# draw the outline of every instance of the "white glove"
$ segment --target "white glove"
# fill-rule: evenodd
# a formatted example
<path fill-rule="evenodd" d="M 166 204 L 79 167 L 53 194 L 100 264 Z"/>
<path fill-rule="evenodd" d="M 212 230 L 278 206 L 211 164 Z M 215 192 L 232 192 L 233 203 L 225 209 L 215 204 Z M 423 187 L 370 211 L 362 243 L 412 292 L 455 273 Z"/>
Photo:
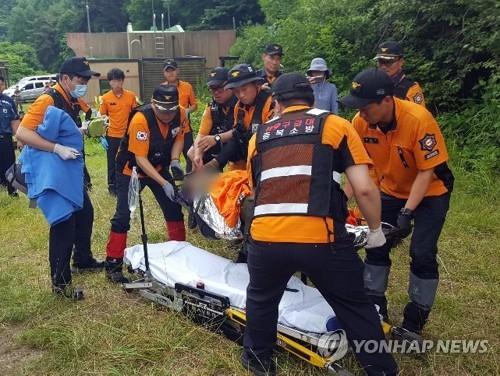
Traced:
<path fill-rule="evenodd" d="M 56 153 L 61 159 L 65 160 L 69 160 L 76 159 L 79 155 L 80 157 L 80 152 L 76 149 L 71 147 L 67 147 L 56 143 L 53 150 L 53 153 Z"/>
<path fill-rule="evenodd" d="M 381 226 L 374 230 L 370 229 L 369 230 L 367 236 L 367 241 L 365 247 L 367 249 L 383 246 L 386 242 L 386 239 Z"/>
<path fill-rule="evenodd" d="M 83 120 L 82 125 L 79 129 L 81 134 L 83 135 L 87 133 L 88 132 L 88 128 L 91 121 L 90 120 L 88 121 L 84 121 Z"/>
<path fill-rule="evenodd" d="M 162 187 L 167 197 L 172 201 L 174 201 L 175 194 L 173 186 L 168 182 L 166 182 Z"/>

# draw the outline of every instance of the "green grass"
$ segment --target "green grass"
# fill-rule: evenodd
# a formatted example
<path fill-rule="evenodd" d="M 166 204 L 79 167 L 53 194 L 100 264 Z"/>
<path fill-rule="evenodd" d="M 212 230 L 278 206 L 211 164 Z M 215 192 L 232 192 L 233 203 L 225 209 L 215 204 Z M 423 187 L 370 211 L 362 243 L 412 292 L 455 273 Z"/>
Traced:
<path fill-rule="evenodd" d="M 102 273 L 75 277 L 75 283 L 85 287 L 86 300 L 76 303 L 63 301 L 51 295 L 48 268 L 48 226 L 38 210 L 28 209 L 26 198 L 12 199 L 2 190 L 0 196 L 0 336 L 7 336 L 9 345 L 7 350 L 0 348 L 0 369 L 5 356 L 20 349 L 26 353 L 33 352 L 38 356 L 17 358 L 8 370 L 0 370 L 0 375 L 245 375 L 238 362 L 240 348 L 223 337 L 203 329 L 177 313 L 162 310 L 148 302 L 126 294 L 118 287 L 107 283 Z M 498 350 L 500 327 L 500 302 L 499 243 L 500 217 L 496 211 L 499 205 L 496 186 L 499 177 L 481 177 L 455 169 L 457 180 L 447 221 L 440 240 L 441 282 L 436 303 L 424 337 L 432 339 L 488 339 L 489 351 L 485 354 L 429 354 L 423 357 L 396 355 L 404 375 L 494 375 L 500 373 Z M 96 141 L 87 143 L 87 159 L 94 185 L 91 195 L 95 210 L 93 249 L 96 256 L 103 258 L 111 217 L 114 211 L 114 200 L 106 194 L 105 152 Z M 390 314 L 396 322 L 401 321 L 401 313 L 407 298 L 408 262 L 408 243 L 403 243 L 394 251 L 389 293 Z M 147 227 L 151 243 L 164 241 L 166 233 L 161 213 L 150 192 L 144 194 Z M 321 375 L 325 373 L 282 353 L 279 357 L 279 369 L 283 375 Z M 188 237 L 192 243 L 227 257 L 234 257 L 232 251 L 222 242 L 203 239 L 199 234 L 190 233 Z M 140 243 L 139 224 L 135 217 L 128 241 L 130 245 Z M 350 357 L 343 363 L 352 371 L 360 373 L 359 367 Z"/>

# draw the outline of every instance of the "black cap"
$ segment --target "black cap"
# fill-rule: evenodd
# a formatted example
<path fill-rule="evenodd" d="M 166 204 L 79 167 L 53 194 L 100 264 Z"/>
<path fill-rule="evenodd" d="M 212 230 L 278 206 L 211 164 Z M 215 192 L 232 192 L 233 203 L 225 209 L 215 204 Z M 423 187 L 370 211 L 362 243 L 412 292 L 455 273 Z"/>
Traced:
<path fill-rule="evenodd" d="M 73 57 L 64 61 L 60 69 L 60 73 L 71 74 L 80 76 L 86 78 L 90 78 L 95 75 L 96 77 L 100 76 L 100 73 L 91 70 L 89 64 L 89 63 L 85 57 Z"/>
<path fill-rule="evenodd" d="M 176 86 L 172 85 L 159 85 L 154 89 L 151 101 L 152 104 L 154 104 L 155 108 L 160 111 L 168 111 L 168 112 L 177 110 L 179 105 L 179 99 L 178 90 Z"/>
<path fill-rule="evenodd" d="M 222 86 L 227 82 L 228 78 L 229 69 L 228 69 L 224 67 L 214 67 L 216 68 L 212 69 L 208 76 L 208 78 L 207 83 L 208 87 L 218 87 Z"/>
<path fill-rule="evenodd" d="M 371 103 L 380 101 L 387 96 L 392 96 L 394 91 L 394 86 L 392 80 L 386 73 L 376 69 L 366 69 L 355 76 L 351 85 L 350 94 L 339 101 L 346 107 L 357 108 L 361 108 Z"/>
<path fill-rule="evenodd" d="M 313 89 L 304 75 L 296 72 L 292 72 L 290 73 L 285 73 L 279 76 L 273 83 L 271 87 L 273 98 L 279 101 L 294 99 L 305 99 L 312 105 L 314 102 L 314 98 Z"/>
<path fill-rule="evenodd" d="M 163 70 L 169 69 L 167 68 L 172 68 L 177 69 L 178 66 L 176 61 L 174 60 L 176 59 L 167 59 L 164 61 Z"/>
<path fill-rule="evenodd" d="M 228 73 L 228 78 L 227 83 L 225 86 L 226 89 L 230 89 L 240 87 L 251 82 L 263 83 L 264 79 L 256 74 L 255 69 L 251 65 L 243 63 L 234 66 Z"/>
<path fill-rule="evenodd" d="M 282 47 L 278 44 L 271 44 L 265 47 L 264 53 L 268 55 L 275 55 L 284 56 Z"/>
<path fill-rule="evenodd" d="M 385 41 L 378 46 L 377 53 L 374 59 L 376 60 L 380 59 L 385 60 L 395 60 L 403 57 L 403 49 L 401 44 L 397 42 L 393 41 Z"/>

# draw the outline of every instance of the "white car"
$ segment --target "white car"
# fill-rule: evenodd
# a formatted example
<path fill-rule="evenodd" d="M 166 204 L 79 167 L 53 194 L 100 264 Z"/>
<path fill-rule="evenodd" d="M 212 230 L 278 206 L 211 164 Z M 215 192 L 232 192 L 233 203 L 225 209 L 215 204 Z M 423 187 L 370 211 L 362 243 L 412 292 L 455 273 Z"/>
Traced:
<path fill-rule="evenodd" d="M 39 96 L 44 93 L 46 84 L 49 82 L 56 82 L 56 74 L 47 74 L 49 75 L 34 76 L 26 77 L 22 79 L 16 84 L 11 86 L 3 92 L 5 94 L 13 98 L 17 87 L 20 92 L 19 96 L 19 100 L 23 102 L 33 101 Z"/>

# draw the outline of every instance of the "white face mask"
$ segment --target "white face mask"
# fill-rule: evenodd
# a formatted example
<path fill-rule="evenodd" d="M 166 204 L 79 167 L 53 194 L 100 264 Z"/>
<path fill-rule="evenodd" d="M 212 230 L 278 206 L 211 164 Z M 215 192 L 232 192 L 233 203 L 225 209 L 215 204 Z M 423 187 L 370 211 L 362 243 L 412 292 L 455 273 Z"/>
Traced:
<path fill-rule="evenodd" d="M 77 84 L 74 90 L 70 92 L 70 94 L 73 98 L 77 99 L 83 97 L 87 94 L 88 86 L 85 84 Z"/>

